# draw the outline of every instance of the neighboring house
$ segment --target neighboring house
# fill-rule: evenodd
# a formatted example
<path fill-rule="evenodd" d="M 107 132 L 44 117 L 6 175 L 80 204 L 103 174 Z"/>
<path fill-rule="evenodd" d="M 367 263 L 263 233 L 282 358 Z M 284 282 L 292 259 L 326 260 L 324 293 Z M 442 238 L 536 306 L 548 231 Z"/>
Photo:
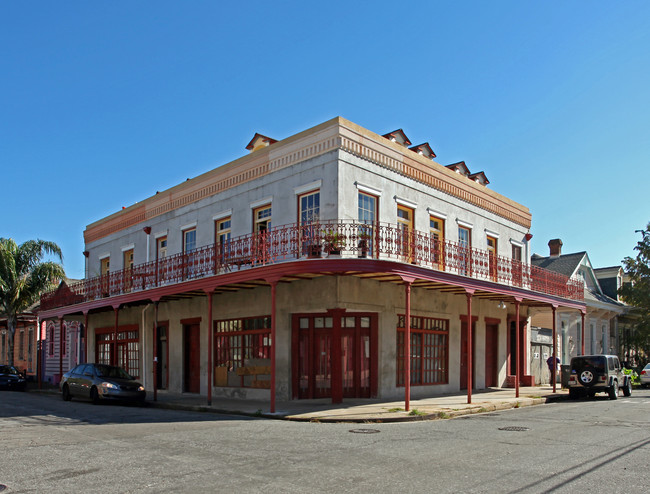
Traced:
<path fill-rule="evenodd" d="M 209 403 L 213 394 L 226 397 L 268 399 L 274 411 L 275 400 L 330 398 L 335 402 L 354 397 L 405 398 L 429 396 L 466 389 L 471 401 L 471 389 L 533 383 L 528 370 L 527 318 L 532 307 L 558 306 L 577 314 L 585 310 L 582 281 L 529 265 L 530 215 L 529 209 L 487 188 L 488 180 L 483 172 L 472 174 L 464 162 L 445 167 L 432 160 L 436 155 L 427 143 L 413 146 L 401 129 L 381 136 L 339 117 L 280 141 L 256 133 L 247 147 L 251 153 L 92 223 L 85 230 L 86 279 L 41 297 L 42 319 L 79 322 L 87 329 L 88 361 L 116 363 L 143 381 L 147 389 L 205 395 Z"/>
<path fill-rule="evenodd" d="M 34 311 L 34 307 L 30 307 L 28 310 L 18 315 L 18 320 L 16 330 L 14 337 L 14 366 L 21 371 L 32 377 L 36 377 L 37 367 L 37 348 L 36 344 L 37 330 L 37 317 Z M 0 364 L 7 364 L 9 361 L 9 336 L 6 316 L 0 314 Z"/>
<path fill-rule="evenodd" d="M 75 320 L 69 320 L 51 319 L 40 321 L 40 332 L 42 369 L 41 379 L 52 384 L 58 384 L 62 374 L 84 361 L 84 342 L 82 336 L 83 324 Z M 72 293 L 68 287 L 71 284 L 77 283 L 81 280 L 64 279 L 53 293 L 61 300 L 69 304 L 79 301 L 79 297 Z"/>
<path fill-rule="evenodd" d="M 636 349 L 631 342 L 631 337 L 636 329 L 640 315 L 637 308 L 626 305 L 626 312 L 617 317 L 615 321 L 617 329 L 617 342 L 616 346 L 617 352 L 622 361 L 627 361 L 633 366 L 643 366 L 646 362 L 645 355 L 637 356 Z M 604 293 L 611 298 L 621 303 L 624 303 L 618 292 L 621 287 L 626 283 L 630 283 L 629 277 L 619 265 L 614 267 L 600 268 L 594 269 L 594 272 Z"/>
<path fill-rule="evenodd" d="M 557 355 L 562 364 L 569 364 L 571 357 L 583 354 L 618 354 L 618 321 L 627 311 L 626 305 L 617 300 L 616 287 L 620 287 L 620 280 L 615 279 L 620 274 L 615 267 L 598 270 L 593 268 L 586 252 L 562 254 L 562 240 L 554 239 L 549 242 L 550 255 L 546 257 L 534 254 L 530 262 L 535 266 L 567 276 L 580 278 L 584 283 L 584 300 L 586 308 L 584 315 L 575 311 L 558 308 L 556 315 L 556 325 L 558 350 Z M 537 335 L 548 337 L 553 326 L 553 312 L 545 308 L 531 310 L 531 324 L 536 330 Z M 537 341 L 542 352 L 531 351 L 531 368 L 541 369 L 541 373 L 536 376 L 536 383 L 549 383 L 549 373 L 545 361 L 548 355 L 543 351 L 551 346 L 544 346 L 542 341 Z M 535 361 L 536 357 L 544 361 L 542 365 Z"/>

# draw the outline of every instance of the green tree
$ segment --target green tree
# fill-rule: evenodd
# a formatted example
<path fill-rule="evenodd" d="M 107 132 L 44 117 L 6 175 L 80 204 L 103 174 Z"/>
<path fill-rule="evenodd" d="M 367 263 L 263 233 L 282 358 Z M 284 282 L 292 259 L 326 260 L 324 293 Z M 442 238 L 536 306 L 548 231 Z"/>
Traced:
<path fill-rule="evenodd" d="M 19 245 L 12 239 L 0 238 L 0 313 L 7 317 L 8 333 L 9 364 L 13 366 L 14 358 L 14 337 L 16 329 L 18 315 L 26 310 L 39 299 L 41 293 L 55 286 L 65 275 L 62 265 L 52 261 L 44 261 L 45 256 L 51 255 L 59 259 L 62 263 L 62 253 L 60 247 L 52 242 L 40 240 L 30 240 Z"/>
<path fill-rule="evenodd" d="M 618 292 L 626 303 L 636 308 L 636 314 L 639 318 L 632 336 L 632 343 L 648 357 L 650 352 L 650 222 L 644 230 L 639 231 L 642 235 L 642 240 L 639 241 L 634 249 L 637 253 L 636 258 L 626 257 L 623 261 L 625 271 L 631 282 L 624 285 Z"/>

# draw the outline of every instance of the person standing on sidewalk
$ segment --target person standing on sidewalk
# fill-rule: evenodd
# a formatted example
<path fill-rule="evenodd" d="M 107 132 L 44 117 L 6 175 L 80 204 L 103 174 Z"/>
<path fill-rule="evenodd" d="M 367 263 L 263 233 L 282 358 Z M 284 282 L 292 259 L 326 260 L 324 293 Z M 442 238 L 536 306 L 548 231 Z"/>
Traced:
<path fill-rule="evenodd" d="M 554 359 L 552 355 L 546 360 L 546 361 L 549 371 L 550 374 L 549 381 L 552 385 L 553 381 L 552 378 L 555 378 L 557 383 L 557 373 L 560 368 L 560 361 L 559 357 L 555 357 L 555 366 L 554 363 Z"/>

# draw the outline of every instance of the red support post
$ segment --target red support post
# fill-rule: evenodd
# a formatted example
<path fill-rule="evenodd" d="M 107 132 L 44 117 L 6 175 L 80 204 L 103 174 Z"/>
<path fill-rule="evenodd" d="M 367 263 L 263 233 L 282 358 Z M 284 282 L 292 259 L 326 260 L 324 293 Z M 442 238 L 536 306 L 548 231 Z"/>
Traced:
<path fill-rule="evenodd" d="M 87 310 L 84 314 L 84 361 L 88 363 L 88 325 L 89 315 Z"/>
<path fill-rule="evenodd" d="M 276 389 L 276 291 L 278 280 L 270 280 L 271 290 L 271 361 L 270 406 L 270 413 L 275 413 Z"/>
<path fill-rule="evenodd" d="M 332 404 L 340 404 L 343 400 L 343 371 L 342 366 L 341 325 L 341 320 L 343 311 L 339 309 L 335 309 L 327 312 L 332 315 L 332 337 L 330 341 L 331 383 Z"/>
<path fill-rule="evenodd" d="M 553 332 L 553 356 L 552 354 L 553 362 L 553 370 L 551 378 L 553 385 L 553 393 L 556 393 L 557 369 L 557 345 L 556 322 L 556 306 L 553 306 L 552 308 L 553 328 L 552 326 Z"/>
<path fill-rule="evenodd" d="M 581 312 L 581 355 L 584 355 L 585 353 L 585 312 Z"/>
<path fill-rule="evenodd" d="M 410 412 L 410 396 L 411 364 L 411 327 L 410 323 L 411 311 L 411 281 L 404 280 L 405 288 L 405 335 L 404 348 L 405 388 L 405 410 Z"/>
<path fill-rule="evenodd" d="M 473 366 L 473 361 L 472 326 L 472 292 L 466 292 L 467 300 L 467 325 L 466 323 L 467 331 L 467 403 L 471 405 L 472 393 L 472 388 L 473 384 L 472 380 Z"/>
<path fill-rule="evenodd" d="M 118 332 L 118 318 L 119 306 L 114 308 L 115 315 L 114 326 L 113 336 L 112 349 L 113 351 L 111 357 L 112 365 L 117 366 L 118 359 L 117 356 L 118 348 L 117 344 Z"/>
<path fill-rule="evenodd" d="M 213 335 L 214 333 L 212 319 L 213 292 L 207 292 L 208 298 L 208 362 L 207 385 L 208 386 L 207 393 L 207 402 L 208 406 L 212 406 L 212 399 L 213 375 L 214 371 L 213 366 Z"/>
<path fill-rule="evenodd" d="M 157 369 L 158 365 L 157 346 L 157 338 L 158 316 L 158 308 L 159 302 L 155 300 L 154 305 L 154 315 L 153 338 L 153 389 L 153 401 L 157 401 Z"/>
<path fill-rule="evenodd" d="M 516 356 L 515 363 L 515 380 L 516 398 L 519 398 L 520 394 L 520 327 L 520 300 L 515 299 L 515 342 L 516 348 L 515 352 Z"/>

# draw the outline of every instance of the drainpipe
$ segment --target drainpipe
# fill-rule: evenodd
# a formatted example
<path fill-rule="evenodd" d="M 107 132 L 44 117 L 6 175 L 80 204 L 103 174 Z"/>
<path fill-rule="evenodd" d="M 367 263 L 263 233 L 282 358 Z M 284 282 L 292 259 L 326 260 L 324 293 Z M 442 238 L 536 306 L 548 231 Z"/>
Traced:
<path fill-rule="evenodd" d="M 144 233 L 145 231 L 146 237 L 146 262 L 148 263 L 150 259 L 150 237 L 151 231 L 152 231 L 150 226 L 148 226 L 143 228 Z"/>

